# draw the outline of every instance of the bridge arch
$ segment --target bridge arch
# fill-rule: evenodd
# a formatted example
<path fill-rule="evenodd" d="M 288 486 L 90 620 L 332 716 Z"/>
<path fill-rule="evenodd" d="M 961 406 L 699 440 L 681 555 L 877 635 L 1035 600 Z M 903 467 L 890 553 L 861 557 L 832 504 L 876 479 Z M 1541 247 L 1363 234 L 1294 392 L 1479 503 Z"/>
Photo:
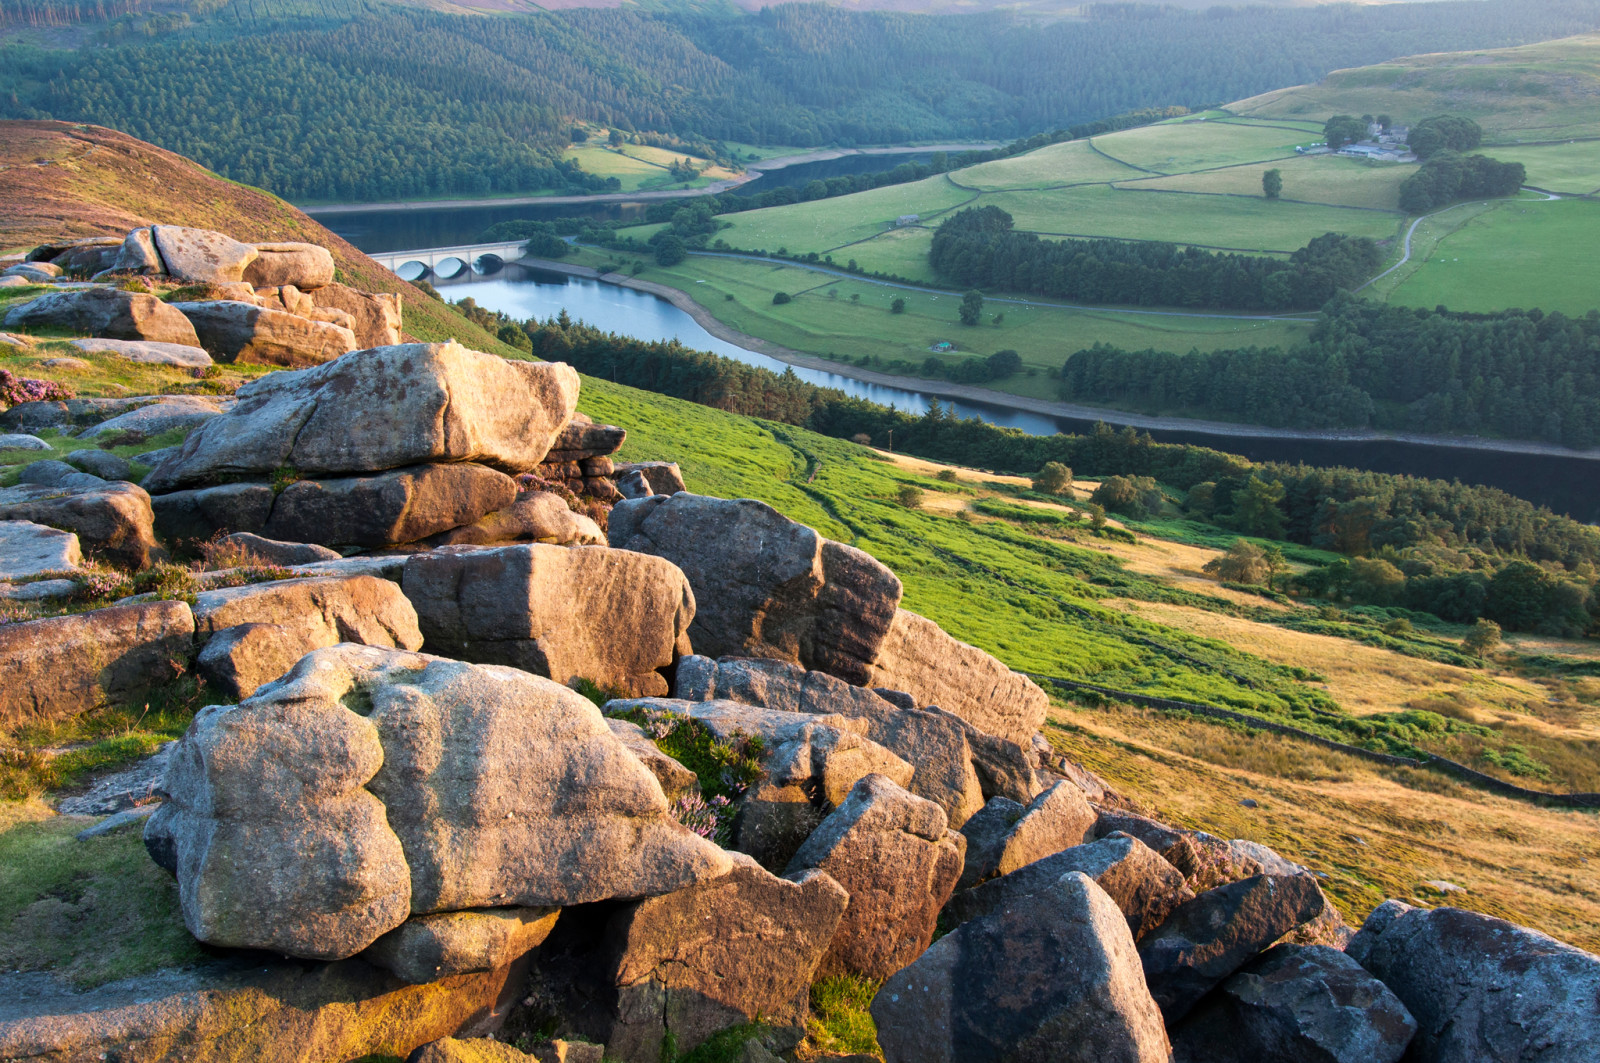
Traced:
<path fill-rule="evenodd" d="M 480 275 L 491 275 L 499 272 L 504 268 L 505 262 L 500 255 L 493 253 L 486 253 L 477 257 L 472 264 L 474 272 Z"/>
<path fill-rule="evenodd" d="M 447 280 L 461 277 L 465 274 L 470 274 L 471 267 L 469 262 L 459 257 L 451 256 L 438 260 L 433 267 L 433 272 L 441 279 Z"/>
<path fill-rule="evenodd" d="M 394 272 L 404 281 L 413 282 L 425 279 L 433 272 L 426 263 L 416 260 L 411 260 L 397 266 Z"/>

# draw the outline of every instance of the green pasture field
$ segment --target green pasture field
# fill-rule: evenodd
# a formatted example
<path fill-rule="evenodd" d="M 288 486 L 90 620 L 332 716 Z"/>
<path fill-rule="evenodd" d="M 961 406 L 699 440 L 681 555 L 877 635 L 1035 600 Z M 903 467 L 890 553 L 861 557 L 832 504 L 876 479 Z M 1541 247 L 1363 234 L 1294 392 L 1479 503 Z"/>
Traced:
<path fill-rule="evenodd" d="M 1163 174 L 1174 174 L 1293 156 L 1295 146 L 1308 143 L 1306 136 L 1286 129 L 1187 118 L 1091 138 L 1090 143 L 1102 153 L 1130 166 Z"/>
<path fill-rule="evenodd" d="M 1548 145 L 1496 146 L 1482 149 L 1483 153 L 1503 161 L 1523 163 L 1527 171 L 1527 184 L 1558 193 L 1576 195 L 1590 195 L 1600 191 L 1600 139 Z"/>
<path fill-rule="evenodd" d="M 744 212 L 724 218 L 733 224 L 718 235 L 731 245 L 743 249 L 761 249 L 773 251 L 786 247 L 791 253 L 823 252 L 877 235 L 891 227 L 899 216 L 918 213 L 925 222 L 934 215 L 977 199 L 974 193 L 956 187 L 941 175 L 912 183 L 889 186 L 847 196 Z"/>
<path fill-rule="evenodd" d="M 853 259 L 865 271 L 897 276 L 938 287 L 938 280 L 930 267 L 928 259 L 933 233 L 931 229 L 920 227 L 907 227 L 888 231 L 867 241 L 842 248 L 834 257 L 837 263 L 844 264 Z"/>
<path fill-rule="evenodd" d="M 981 203 L 1000 207 L 1013 215 L 1017 229 L 1049 234 L 1154 240 L 1267 253 L 1290 253 L 1329 231 L 1383 240 L 1394 237 L 1402 218 L 1397 213 L 1242 197 L 1125 190 L 1100 185 L 1075 189 L 1037 192 L 1004 192 L 983 196 Z"/>
<path fill-rule="evenodd" d="M 1287 344 L 1309 333 L 1310 323 L 1248 318 L 1238 319 L 1168 316 L 1113 310 L 1075 310 L 1039 302 L 1023 305 L 988 301 L 983 326 L 961 326 L 957 319 L 958 296 L 908 290 L 856 278 L 842 278 L 795 266 L 693 255 L 675 268 L 649 267 L 639 278 L 680 288 L 727 326 L 800 351 L 855 360 L 864 356 L 922 364 L 936 342 L 956 343 L 958 352 L 938 357 L 950 363 L 1008 348 L 1017 350 L 1024 360 L 1025 372 L 985 386 L 1032 397 L 1055 398 L 1055 383 L 1047 371 L 1059 367 L 1075 352 L 1101 341 L 1132 349 L 1210 350 L 1228 346 Z M 906 312 L 893 315 L 889 306 L 896 297 L 906 300 Z M 772 296 L 780 290 L 793 296 L 790 303 L 774 306 Z M 989 323 L 996 313 L 1005 315 L 999 327 Z"/>
<path fill-rule="evenodd" d="M 1175 191 L 1235 195 L 1262 198 L 1262 176 L 1268 169 L 1280 169 L 1284 182 L 1282 201 L 1398 211 L 1399 185 L 1417 169 L 1417 165 L 1378 163 L 1332 155 L 1318 155 L 1175 176 L 1120 182 L 1119 189 Z"/>
<path fill-rule="evenodd" d="M 1439 241 L 1431 254 L 1389 295 L 1389 302 L 1422 307 L 1444 305 L 1456 310 L 1491 311 L 1520 307 L 1582 315 L 1600 306 L 1600 290 L 1596 284 L 1596 248 L 1600 246 L 1600 202 L 1574 199 L 1550 201 L 1522 197 L 1477 213 Z"/>
<path fill-rule="evenodd" d="M 1281 89 L 1232 104 L 1227 109 L 1240 116 L 1324 121 L 1333 114 L 1389 113 L 1403 125 L 1440 112 L 1465 115 L 1481 123 L 1491 144 L 1564 139 L 1600 135 L 1600 35 L 1593 34 L 1507 49 L 1414 56 L 1372 66 L 1334 72 L 1317 84 Z"/>
<path fill-rule="evenodd" d="M 591 141 L 569 147 L 563 158 L 577 160 L 586 172 L 603 177 L 618 177 L 623 191 L 628 192 L 664 187 L 701 187 L 731 174 L 718 168 L 709 176 L 701 176 L 690 182 L 676 181 L 667 170 L 673 160 L 688 157 L 700 166 L 708 161 L 688 153 L 676 153 L 648 146 L 625 144 L 620 150 L 607 147 L 604 142 Z"/>
<path fill-rule="evenodd" d="M 958 171 L 951 179 L 960 186 L 983 191 L 1056 187 L 1066 185 L 1123 180 L 1141 176 L 1141 171 L 1101 155 L 1086 141 L 1068 141 L 1009 158 L 981 164 Z"/>

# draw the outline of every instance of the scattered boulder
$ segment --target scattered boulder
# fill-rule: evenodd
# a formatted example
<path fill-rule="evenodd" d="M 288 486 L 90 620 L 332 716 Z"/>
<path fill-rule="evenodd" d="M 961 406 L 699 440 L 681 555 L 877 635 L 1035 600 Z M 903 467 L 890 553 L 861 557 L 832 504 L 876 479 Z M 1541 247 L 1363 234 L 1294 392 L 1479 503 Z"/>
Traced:
<path fill-rule="evenodd" d="M 161 342 L 99 338 L 72 340 L 73 346 L 87 353 L 109 354 L 130 362 L 197 368 L 212 366 L 213 360 L 203 347 Z"/>
<path fill-rule="evenodd" d="M 1162 1018 L 1147 989 L 1132 936 L 1117 906 L 1088 876 L 1071 871 L 1047 887 L 954 930 L 907 967 L 890 976 L 871 1003 L 886 1063 L 986 1063 L 1003 1060 L 1018 1063 L 1167 1063 L 1172 1058 Z"/>
<path fill-rule="evenodd" d="M 641 498 L 653 495 L 669 495 L 688 490 L 676 462 L 654 462 L 627 463 L 614 466 L 611 477 L 624 498 Z"/>
<path fill-rule="evenodd" d="M 241 532 L 258 533 L 265 528 L 277 497 L 271 485 L 263 483 L 233 483 L 214 487 L 152 495 L 151 499 L 156 528 L 166 542 L 196 545 L 207 541 L 219 532 L 226 533 Z M 152 477 L 147 476 L 143 483 L 148 486 Z"/>
<path fill-rule="evenodd" d="M 215 301 L 171 303 L 193 324 L 202 347 L 219 362 L 295 368 L 321 365 L 359 347 L 353 332 L 339 326 L 261 307 L 252 302 L 222 300 Z"/>
<path fill-rule="evenodd" d="M 1450 907 L 1426 910 L 1391 899 L 1374 910 L 1350 943 L 1346 953 L 1383 982 L 1408 1009 L 1419 1027 L 1406 1059 L 1422 1063 L 1499 1063 L 1506 1060 L 1575 1063 L 1593 1060 L 1600 1023 L 1600 958 L 1534 931 L 1494 917 Z"/>
<path fill-rule="evenodd" d="M 448 464 L 426 464 L 368 475 L 293 482 L 278 494 L 260 531 L 268 538 L 333 546 L 377 546 L 414 542 L 473 521 L 510 503 L 516 493 L 515 482 L 505 473 L 471 462 Z"/>
<path fill-rule="evenodd" d="M 1079 791 L 1069 783 L 1059 782 L 1038 796 L 1026 807 L 1004 798 L 992 799 L 961 831 L 967 836 L 966 861 L 959 888 L 965 889 L 997 876 L 1006 875 L 1051 855 L 1082 844 L 1092 836 L 1095 814 Z"/>
<path fill-rule="evenodd" d="M 165 272 L 165 267 L 156 248 L 151 227 L 141 227 L 130 231 L 122 243 L 118 252 L 105 272 L 120 274 L 152 275 Z"/>
<path fill-rule="evenodd" d="M 958 924 L 982 917 L 1022 897 L 1043 889 L 1068 872 L 1081 872 L 1095 881 L 1123 912 L 1136 941 L 1166 920 L 1175 909 L 1194 898 L 1180 874 L 1139 840 L 1123 834 L 1069 848 L 972 888 L 955 893 L 943 913 L 948 921 Z"/>
<path fill-rule="evenodd" d="M 290 285 L 302 290 L 318 288 L 333 283 L 335 266 L 331 253 L 325 248 L 311 243 L 284 242 L 255 244 L 257 256 L 244 267 L 241 280 L 255 287 L 273 287 Z"/>
<path fill-rule="evenodd" d="M 146 438 L 176 429 L 189 429 L 205 423 L 218 415 L 223 410 L 223 403 L 215 399 L 198 396 L 170 396 L 129 410 L 90 426 L 79 434 L 79 439 L 94 439 L 114 432 L 135 433 Z"/>
<path fill-rule="evenodd" d="M 698 777 L 678 761 L 660 750 L 639 725 L 627 720 L 608 717 L 606 723 L 616 737 L 656 778 L 667 798 L 672 801 L 685 794 L 698 791 Z"/>
<path fill-rule="evenodd" d="M 230 700 L 239 700 L 250 696 L 261 687 L 286 674 L 302 656 L 314 648 L 299 634 L 281 625 L 268 623 L 245 623 L 226 628 L 211 636 L 196 658 L 196 669 L 204 680 Z"/>
<path fill-rule="evenodd" d="M 721 499 L 683 493 L 619 502 L 612 510 L 607 531 L 612 546 L 667 558 L 683 570 L 702 605 L 691 635 L 702 654 L 777 658 L 826 672 L 851 682 L 863 682 L 884 638 L 902 592 L 900 581 L 887 568 L 858 549 L 829 541 L 759 501 Z"/>
<path fill-rule="evenodd" d="M 338 552 L 327 547 L 311 543 L 277 541 L 247 532 L 238 532 L 222 537 L 220 545 L 234 547 L 253 558 L 271 565 L 291 566 L 324 561 L 337 561 L 342 557 Z"/>
<path fill-rule="evenodd" d="M 0 276 L 17 278 L 27 283 L 48 284 L 62 276 L 62 268 L 48 262 L 32 262 L 11 266 L 0 272 Z"/>
<path fill-rule="evenodd" d="M 1278 945 L 1263 953 L 1203 1000 L 1172 1033 L 1177 1063 L 1235 1063 L 1241 1059 L 1261 1063 L 1398 1063 L 1417 1030 L 1416 1020 L 1393 993 L 1347 954 L 1328 946 Z"/>
<path fill-rule="evenodd" d="M 156 225 L 151 228 L 154 244 L 166 273 L 177 280 L 189 283 L 227 283 L 242 281 L 245 269 L 259 256 L 256 249 L 217 232 L 180 226 Z"/>
<path fill-rule="evenodd" d="M 510 506 L 485 515 L 475 522 L 438 535 L 431 541 L 437 545 L 487 545 L 529 541 L 559 544 L 578 543 L 588 545 L 606 545 L 606 535 L 591 518 L 573 512 L 560 496 L 549 492 L 524 492 Z"/>
<path fill-rule="evenodd" d="M 27 434 L 8 433 L 0 435 L 0 450 L 52 450 L 51 444 L 35 435 Z"/>
<path fill-rule="evenodd" d="M 790 875 L 814 868 L 827 872 L 847 890 L 851 902 L 817 971 L 823 976 L 851 971 L 875 978 L 886 978 L 922 954 L 932 940 L 938 913 L 952 892 L 962 869 L 964 838 L 946 827 L 946 815 L 936 804 L 911 794 L 881 775 L 868 775 L 857 783 L 843 803 L 812 834 L 790 862 Z"/>
<path fill-rule="evenodd" d="M 449 547 L 414 556 L 406 564 L 403 587 L 415 606 L 429 648 L 468 660 L 506 664 L 569 684 L 580 678 L 629 695 L 663 695 L 669 690 L 661 671 L 690 650 L 688 635 L 697 601 L 682 573 L 664 559 L 602 547 L 566 548 L 542 544 L 491 548 Z"/>
<path fill-rule="evenodd" d="M 606 1029 L 587 1031 L 606 1044 L 608 1054 L 635 1063 L 653 1063 L 659 1058 L 664 1037 L 671 1033 L 680 1051 L 690 1051 L 714 1033 L 729 1026 L 758 1021 L 781 1027 L 804 1028 L 813 976 L 851 898 L 840 884 L 821 871 L 806 871 L 790 878 L 778 878 L 741 853 L 727 874 L 695 886 L 633 904 L 611 918 L 606 937 L 611 947 L 598 975 L 615 995 Z"/>
<path fill-rule="evenodd" d="M 78 537 L 73 533 L 24 520 L 0 520 L 0 582 L 34 577 L 47 573 L 71 571 L 77 568 L 83 561 Z"/>
<path fill-rule="evenodd" d="M 179 454 L 153 470 L 145 485 L 155 493 L 203 485 L 230 477 L 267 476 L 284 466 L 306 476 L 365 473 L 431 462 L 478 462 L 512 474 L 536 466 L 573 411 L 578 391 L 578 374 L 565 364 L 511 361 L 448 343 L 399 345 L 363 351 L 311 369 L 270 375 L 239 388 L 235 407 L 190 435 Z"/>
<path fill-rule="evenodd" d="M 380 938 L 362 953 L 363 960 L 388 970 L 407 983 L 420 984 L 460 974 L 484 972 L 507 966 L 543 942 L 557 921 L 560 909 L 511 907 L 441 913 L 414 917 Z"/>
<path fill-rule="evenodd" d="M 71 718 L 108 699 L 126 698 L 181 675 L 191 650 L 194 624 L 188 605 L 180 601 L 159 601 L 115 606 L 61 617 L 0 625 L 0 727 L 12 728 L 23 722 L 46 723 Z"/>
<path fill-rule="evenodd" d="M 336 959 L 359 952 L 412 915 L 487 907 L 551 907 L 671 892 L 724 873 L 732 866 L 726 854 L 675 822 L 655 778 L 615 739 L 592 703 L 562 686 L 522 672 L 344 643 L 306 655 L 288 675 L 237 706 L 202 709 L 175 752 L 165 785 L 169 799 L 146 827 L 146 842 L 157 862 L 176 871 L 185 923 L 198 939 L 214 944 L 268 949 L 306 958 Z"/>
<path fill-rule="evenodd" d="M 102 481 L 77 487 L 64 482 L 52 487 L 28 483 L 0 490 L 0 521 L 28 521 L 73 531 L 86 550 L 124 567 L 139 569 L 149 566 L 151 550 L 157 547 L 150 496 L 140 487 L 127 482 L 108 483 Z"/>
<path fill-rule="evenodd" d="M 930 620 L 898 608 L 875 657 L 866 684 L 908 692 L 919 706 L 936 705 L 956 715 L 982 731 L 1024 746 L 1043 724 L 1048 706 L 1048 695 L 1027 677 L 1013 671 L 992 656 L 950 636 Z"/>
<path fill-rule="evenodd" d="M 1321 912 L 1325 900 L 1314 880 L 1301 876 L 1258 875 L 1205 892 L 1177 908 L 1159 927 L 1142 938 L 1139 949 L 1150 990 L 1169 1024 L 1180 1020 L 1203 996 L 1254 956 Z"/>
<path fill-rule="evenodd" d="M 201 346 L 194 327 L 181 311 L 151 295 L 101 287 L 90 287 L 52 292 L 10 310 L 4 319 L 8 327 L 60 329 L 102 338 L 169 343 L 193 348 Z"/>
<path fill-rule="evenodd" d="M 101 478 L 107 481 L 128 481 L 132 473 L 131 463 L 126 459 L 108 451 L 95 448 L 87 448 L 69 453 L 65 459 L 65 463 L 79 470 Z"/>
<path fill-rule="evenodd" d="M 350 327 L 361 350 L 402 344 L 402 298 L 399 294 L 365 292 L 337 283 L 329 283 L 306 293 L 314 308 L 335 309 L 350 315 L 354 322 Z"/>

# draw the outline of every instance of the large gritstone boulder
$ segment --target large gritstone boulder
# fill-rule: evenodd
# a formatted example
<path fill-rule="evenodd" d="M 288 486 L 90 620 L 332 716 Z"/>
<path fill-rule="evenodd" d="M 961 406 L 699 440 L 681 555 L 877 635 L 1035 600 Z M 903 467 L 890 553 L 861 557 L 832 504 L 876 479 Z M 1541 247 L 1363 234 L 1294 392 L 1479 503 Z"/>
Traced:
<path fill-rule="evenodd" d="M 609 947 L 598 971 L 609 1007 L 598 1028 L 582 1031 L 607 1046 L 607 1056 L 636 1063 L 657 1063 L 664 1038 L 670 1034 L 681 1051 L 689 1051 L 722 1028 L 757 1021 L 780 1027 L 803 1028 L 809 1008 L 809 989 L 817 968 L 851 897 L 826 873 L 812 870 L 786 879 L 772 875 L 747 856 L 736 854 L 732 870 L 718 878 L 684 890 L 629 905 L 611 919 L 605 936 Z"/>
<path fill-rule="evenodd" d="M 197 638 L 204 646 L 197 661 L 202 674 L 230 698 L 247 698 L 261 686 L 283 675 L 306 653 L 343 642 L 415 650 L 421 648 L 422 638 L 414 609 L 395 583 L 367 575 L 286 580 L 203 592 L 196 596 L 194 608 Z"/>
<path fill-rule="evenodd" d="M 305 293 L 315 308 L 337 310 L 348 314 L 352 320 L 350 327 L 362 349 L 401 344 L 402 307 L 401 296 L 397 294 L 363 292 L 338 283 L 330 283 Z"/>
<path fill-rule="evenodd" d="M 611 475 L 619 492 L 626 498 L 641 498 L 653 495 L 671 495 L 687 489 L 678 465 L 674 462 L 653 461 L 615 465 Z"/>
<path fill-rule="evenodd" d="M 1013 671 L 994 657 L 947 634 L 933 622 L 904 610 L 896 610 L 891 626 L 872 665 L 868 685 L 902 691 L 911 695 L 919 706 L 935 705 L 962 718 L 984 732 L 1026 747 L 1043 723 L 1049 704 L 1046 693 L 1024 675 Z"/>
<path fill-rule="evenodd" d="M 612 546 L 665 557 L 684 571 L 700 605 L 691 637 L 701 654 L 776 658 L 826 672 L 851 682 L 863 683 L 884 639 L 902 593 L 900 581 L 888 569 L 860 550 L 830 541 L 758 501 L 720 499 L 683 493 L 619 502 L 612 510 L 607 531 Z"/>
<path fill-rule="evenodd" d="M 163 273 L 165 269 L 160 256 L 156 249 L 152 230 L 148 226 L 129 231 L 117 253 L 105 272 L 150 275 Z"/>
<path fill-rule="evenodd" d="M 823 976 L 850 971 L 883 979 L 917 958 L 931 943 L 939 911 L 950 897 L 962 868 L 964 838 L 946 827 L 946 818 L 939 806 L 907 792 L 883 776 L 869 775 L 856 784 L 842 805 L 821 824 L 791 860 L 789 874 L 815 868 L 825 871 L 846 888 L 852 901 L 818 970 Z"/>
<path fill-rule="evenodd" d="M 0 520 L 0 581 L 9 581 L 76 569 L 83 561 L 79 540 L 75 534 L 28 521 Z"/>
<path fill-rule="evenodd" d="M 1246 961 L 1321 912 L 1326 901 L 1313 878 L 1260 875 L 1205 892 L 1176 909 L 1163 923 L 1140 942 L 1139 949 L 1150 990 L 1169 1024 L 1180 1019 L 1208 992 L 1243 965 Z"/>
<path fill-rule="evenodd" d="M 195 622 L 188 606 L 179 600 L 122 605 L 49 619 L 0 625 L 0 727 L 9 729 L 25 722 L 46 723 L 74 717 L 109 699 L 128 697 L 181 675 L 191 650 Z"/>
<path fill-rule="evenodd" d="M 1171 1056 L 1162 1018 L 1147 989 L 1134 943 L 1120 912 L 1108 896 L 1084 874 L 1068 873 L 1051 886 L 957 929 L 937 942 L 912 964 L 888 978 L 870 1006 L 887 1063 L 1168 1063 Z"/>
<path fill-rule="evenodd" d="M 688 633 L 697 603 L 681 571 L 660 558 L 602 547 L 564 548 L 543 543 L 495 548 L 449 547 L 414 556 L 406 564 L 403 586 L 417 610 L 428 648 L 462 659 L 509 665 L 569 684 L 581 678 L 630 695 L 662 695 L 668 691 L 661 669 L 669 668 L 679 655 L 689 652 Z"/>
<path fill-rule="evenodd" d="M 256 257 L 244 268 L 241 279 L 254 287 L 272 287 L 291 285 L 303 290 L 318 288 L 333 283 L 335 264 L 329 251 L 319 245 L 296 242 L 255 244 Z"/>
<path fill-rule="evenodd" d="M 516 482 L 504 473 L 473 462 L 446 464 L 425 464 L 368 475 L 298 481 L 287 486 L 273 500 L 270 515 L 259 529 L 267 538 L 332 546 L 379 546 L 414 542 L 474 521 L 510 503 L 516 496 Z"/>
<path fill-rule="evenodd" d="M 1194 898 L 1179 872 L 1140 841 L 1121 834 L 1070 848 L 953 895 L 944 913 L 948 921 L 959 924 L 985 915 L 1046 887 L 1070 871 L 1085 873 L 1110 896 L 1125 916 L 1136 941 L 1164 921 L 1176 908 Z"/>
<path fill-rule="evenodd" d="M 271 374 L 240 388 L 234 408 L 190 435 L 179 452 L 154 469 L 143 485 L 156 493 L 243 477 L 264 479 L 285 466 L 306 477 L 365 473 L 430 462 L 478 462 L 506 472 L 520 472 L 537 465 L 573 412 L 579 388 L 578 374 L 565 364 L 510 361 L 448 343 L 402 345 L 357 352 L 313 369 Z"/>
<path fill-rule="evenodd" d="M 150 551 L 157 546 L 154 534 L 154 517 L 149 494 L 132 483 L 99 481 L 95 476 L 86 478 L 97 482 L 84 487 L 26 485 L 0 489 L 0 521 L 29 521 L 75 532 L 83 549 L 117 565 L 140 570 L 150 563 Z"/>
<path fill-rule="evenodd" d="M 306 655 L 290 673 L 238 706 L 203 709 L 173 753 L 165 784 L 169 799 L 151 819 L 144 835 L 153 856 L 177 875 L 184 922 L 200 941 L 326 960 L 354 955 L 415 914 L 493 907 L 551 907 L 672 892 L 724 873 L 732 866 L 727 855 L 673 820 L 656 779 L 617 741 L 592 703 L 556 683 L 512 669 L 469 664 L 400 651 L 345 644 Z"/>
<path fill-rule="evenodd" d="M 270 516 L 277 496 L 272 485 L 265 483 L 234 483 L 211 487 L 153 495 L 151 500 L 156 528 L 165 542 L 195 547 L 219 533 L 260 533 Z"/>
<path fill-rule="evenodd" d="M 193 324 L 201 345 L 218 362 L 295 368 L 321 365 L 358 348 L 353 331 L 332 323 L 318 321 L 240 301 L 219 300 L 215 301 L 172 303 Z"/>
<path fill-rule="evenodd" d="M 1600 1028 L 1600 958 L 1539 933 L 1493 917 L 1454 908 L 1418 909 L 1392 899 L 1374 910 L 1347 948 L 1348 954 L 1389 987 L 1415 1018 L 1419 1028 L 1407 1058 L 1422 1063 L 1524 1063 L 1587 1063 L 1595 1059 Z"/>
<path fill-rule="evenodd" d="M 71 341 L 73 346 L 87 353 L 107 354 L 132 362 L 193 368 L 204 368 L 213 365 L 213 360 L 203 348 L 149 341 L 90 338 Z"/>
<path fill-rule="evenodd" d="M 194 327 L 182 312 L 151 295 L 98 287 L 53 292 L 10 310 L 5 319 L 6 326 L 23 329 L 36 328 L 59 329 L 92 336 L 126 340 L 145 340 L 182 345 L 193 348 L 201 346 Z"/>
<path fill-rule="evenodd" d="M 389 970 L 406 983 L 421 984 L 463 974 L 490 971 L 507 966 L 545 941 L 556 923 L 560 909 L 542 908 L 494 908 L 416 916 L 382 937 L 362 953 L 362 959 Z"/>
<path fill-rule="evenodd" d="M 993 877 L 1007 875 L 1048 856 L 1079 845 L 1091 838 L 1097 815 L 1079 790 L 1070 783 L 1061 781 L 1039 795 L 1027 807 L 1005 798 L 995 798 L 960 828 L 967 838 L 966 863 L 959 886 L 965 890 Z"/>
<path fill-rule="evenodd" d="M 166 273 L 175 279 L 188 283 L 237 283 L 243 279 L 244 271 L 259 256 L 255 248 L 214 231 L 177 226 L 158 225 L 151 227 L 154 244 Z"/>
<path fill-rule="evenodd" d="M 1417 1030 L 1416 1020 L 1392 992 L 1344 952 L 1325 946 L 1278 945 L 1263 954 L 1206 997 L 1172 1034 L 1178 1063 L 1232 1063 L 1244 1059 L 1257 1063 L 1398 1063 Z"/>

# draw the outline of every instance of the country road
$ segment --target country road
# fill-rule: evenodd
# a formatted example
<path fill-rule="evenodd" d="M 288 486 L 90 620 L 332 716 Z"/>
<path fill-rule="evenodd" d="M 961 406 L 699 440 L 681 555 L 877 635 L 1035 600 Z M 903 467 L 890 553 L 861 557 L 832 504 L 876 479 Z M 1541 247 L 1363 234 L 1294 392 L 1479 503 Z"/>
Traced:
<path fill-rule="evenodd" d="M 1408 229 L 1404 240 L 1402 258 L 1388 269 L 1356 288 L 1354 292 L 1359 293 L 1407 264 L 1411 258 L 1413 235 L 1422 222 L 1439 216 L 1460 207 L 1493 201 L 1483 200 L 1463 202 L 1417 218 Z M 1545 196 L 1545 202 L 1561 200 L 1560 195 L 1539 189 L 1529 189 Z"/>

